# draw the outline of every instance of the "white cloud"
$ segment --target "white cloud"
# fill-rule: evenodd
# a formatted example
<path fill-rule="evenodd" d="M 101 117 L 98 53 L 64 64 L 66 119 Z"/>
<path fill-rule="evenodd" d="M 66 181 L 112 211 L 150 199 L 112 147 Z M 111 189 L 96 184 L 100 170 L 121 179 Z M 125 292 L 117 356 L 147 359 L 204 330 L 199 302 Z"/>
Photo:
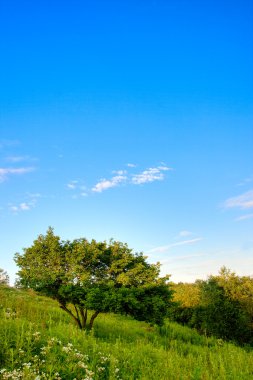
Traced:
<path fill-rule="evenodd" d="M 131 168 L 134 168 L 138 165 L 135 164 L 129 163 L 125 166 L 127 166 Z"/>
<path fill-rule="evenodd" d="M 68 188 L 72 190 L 75 189 L 76 189 L 77 185 L 76 187 L 76 184 L 72 183 L 68 183 L 67 186 Z"/>
<path fill-rule="evenodd" d="M 240 221 L 249 219 L 253 218 L 253 213 L 251 214 L 249 214 L 243 215 L 235 219 L 235 221 Z"/>
<path fill-rule="evenodd" d="M 95 185 L 92 189 L 93 192 L 102 192 L 107 189 L 119 186 L 121 183 L 126 181 L 127 179 L 127 177 L 123 175 L 117 175 L 108 180 L 109 179 L 103 179 Z"/>
<path fill-rule="evenodd" d="M 86 186 L 82 184 L 82 181 L 76 180 L 72 180 L 66 185 L 68 189 L 72 190 L 74 192 L 75 190 L 75 194 L 73 194 L 73 192 L 71 197 L 74 199 L 78 199 L 79 197 L 83 197 L 88 196 L 88 193 L 86 192 L 87 188 Z"/>
<path fill-rule="evenodd" d="M 24 211 L 29 210 L 30 210 L 31 207 L 32 206 L 27 203 L 24 202 L 20 204 L 20 210 Z"/>
<path fill-rule="evenodd" d="M 21 175 L 30 172 L 34 170 L 34 168 L 30 167 L 23 167 L 21 168 L 0 168 L 0 182 L 4 182 L 9 176 L 10 175 Z"/>
<path fill-rule="evenodd" d="M 249 191 L 244 193 L 238 196 L 230 198 L 225 201 L 224 206 L 226 208 L 233 208 L 248 209 L 253 208 L 253 190 L 251 190 Z"/>
<path fill-rule="evenodd" d="M 114 176 L 109 179 L 101 179 L 97 184 L 92 187 L 91 192 L 102 192 L 107 189 L 119 186 L 124 183 L 133 184 L 137 185 L 164 179 L 164 172 L 172 169 L 168 167 L 164 164 L 161 164 L 160 166 L 149 168 L 138 174 L 130 174 L 125 170 L 121 170 L 113 171 Z M 131 164 L 127 164 L 127 166 L 132 168 L 137 165 Z"/>
<path fill-rule="evenodd" d="M 38 193 L 30 194 L 32 193 L 28 193 L 26 198 L 27 200 L 15 205 L 11 204 L 9 204 L 9 208 L 12 212 L 17 213 L 24 211 L 28 211 L 32 209 L 36 206 L 38 198 L 42 197 L 40 196 L 42 195 Z"/>
<path fill-rule="evenodd" d="M 184 237 L 192 235 L 193 234 L 189 231 L 187 230 L 183 230 L 181 231 L 180 231 L 179 235 L 180 237 Z"/>
<path fill-rule="evenodd" d="M 204 239 L 200 237 L 198 238 L 196 238 L 188 240 L 181 241 L 167 245 L 163 246 L 156 247 L 146 252 L 149 253 L 160 253 L 165 252 L 169 250 L 174 247 L 178 246 L 187 245 L 191 245 L 196 243 Z"/>
<path fill-rule="evenodd" d="M 133 175 L 132 178 L 132 183 L 136 185 L 142 184 L 155 181 L 158 180 L 163 180 L 164 178 L 164 171 L 172 170 L 173 169 L 166 166 L 157 166 L 159 167 L 150 168 L 143 171 L 142 173 Z"/>
<path fill-rule="evenodd" d="M 113 171 L 112 173 L 118 175 L 123 175 L 127 174 L 127 171 L 125 170 L 115 170 L 117 171 Z"/>
<path fill-rule="evenodd" d="M 31 208 L 35 206 L 34 205 L 30 203 L 23 202 L 18 205 L 10 206 L 10 210 L 16 213 L 23 211 L 27 211 L 31 209 Z"/>

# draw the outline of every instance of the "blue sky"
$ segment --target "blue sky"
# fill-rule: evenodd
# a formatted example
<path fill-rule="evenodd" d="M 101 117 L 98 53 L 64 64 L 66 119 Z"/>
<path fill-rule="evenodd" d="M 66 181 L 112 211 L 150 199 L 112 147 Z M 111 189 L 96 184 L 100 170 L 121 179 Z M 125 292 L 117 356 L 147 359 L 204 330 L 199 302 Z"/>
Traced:
<path fill-rule="evenodd" d="M 21 1 L 2 0 L 0 6 L 0 39 L 1 49 L 0 72 L 0 266 L 8 272 L 13 283 L 16 270 L 13 260 L 14 253 L 31 244 L 38 234 L 45 233 L 50 224 L 63 239 L 84 237 L 105 240 L 112 238 L 125 242 L 136 251 L 143 251 L 151 262 L 161 261 L 163 273 L 170 273 L 172 281 L 192 281 L 217 272 L 223 264 L 242 275 L 253 275 L 253 107 L 253 5 L 251 1 L 231 2 L 205 1 L 77 1 Z"/>

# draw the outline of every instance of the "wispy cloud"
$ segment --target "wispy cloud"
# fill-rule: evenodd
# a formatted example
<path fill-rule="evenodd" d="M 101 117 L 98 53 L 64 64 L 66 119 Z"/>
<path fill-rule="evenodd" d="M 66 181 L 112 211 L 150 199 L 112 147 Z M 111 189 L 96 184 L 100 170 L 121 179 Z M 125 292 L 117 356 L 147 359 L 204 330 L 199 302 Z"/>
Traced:
<path fill-rule="evenodd" d="M 115 176 L 114 176 L 110 179 L 103 179 L 96 184 L 92 189 L 93 192 L 102 192 L 110 188 L 116 187 L 127 180 L 127 176 L 125 175 L 117 175 Z"/>
<path fill-rule="evenodd" d="M 160 262 L 162 265 L 174 262 L 178 262 L 191 259 L 202 257 L 204 257 L 207 255 L 203 253 L 195 253 L 197 254 L 192 254 L 180 256 L 174 256 L 169 258 L 165 260 L 161 260 Z"/>
<path fill-rule="evenodd" d="M 154 167 L 147 169 L 142 172 L 138 174 L 133 175 L 132 178 L 131 182 L 136 185 L 138 185 L 146 183 L 164 179 L 164 171 L 172 170 L 173 169 L 166 166 L 157 166 L 159 167 Z"/>
<path fill-rule="evenodd" d="M 10 175 L 21 175 L 30 172 L 34 170 L 34 168 L 30 167 L 23 167 L 19 168 L 0 168 L 0 182 L 4 182 Z"/>
<path fill-rule="evenodd" d="M 124 175 L 128 174 L 127 173 L 127 171 L 125 170 L 115 170 L 113 171 L 112 172 L 112 173 L 119 176 Z"/>
<path fill-rule="evenodd" d="M 76 189 L 78 185 L 78 181 L 76 180 L 72 181 L 70 181 L 67 185 L 68 188 L 72 190 L 75 190 Z"/>
<path fill-rule="evenodd" d="M 76 185 L 72 183 L 68 183 L 70 184 L 67 184 L 67 187 L 72 190 L 76 189 Z"/>
<path fill-rule="evenodd" d="M 225 201 L 224 206 L 226 208 L 231 208 L 248 209 L 253 208 L 253 190 L 251 190 L 249 191 L 244 193 L 238 196 L 230 198 Z"/>
<path fill-rule="evenodd" d="M 249 214 L 243 215 L 235 219 L 235 221 L 241 221 L 253 218 L 253 213 Z"/>
<path fill-rule="evenodd" d="M 8 147 L 16 146 L 20 144 L 21 143 L 17 140 L 11 140 L 1 139 L 0 142 L 0 149 Z"/>
<path fill-rule="evenodd" d="M 66 186 L 70 191 L 71 189 L 72 196 L 71 194 L 72 199 L 77 199 L 81 197 L 85 197 L 88 196 L 87 188 L 83 183 L 82 181 L 78 180 L 71 180 Z"/>
<path fill-rule="evenodd" d="M 163 246 L 156 247 L 146 252 L 149 253 L 160 253 L 165 252 L 171 249 L 172 248 L 177 246 L 190 245 L 194 244 L 204 239 L 200 237 L 198 238 L 191 239 L 189 240 L 185 240 L 170 244 Z"/>
<path fill-rule="evenodd" d="M 10 206 L 11 211 L 16 212 L 22 211 L 26 211 L 30 210 L 32 206 L 27 203 L 23 202 L 16 206 Z"/>
<path fill-rule="evenodd" d="M 13 163 L 16 163 L 25 161 L 30 160 L 34 160 L 31 157 L 27 156 L 7 156 L 5 159 L 5 161 Z"/>
<path fill-rule="evenodd" d="M 9 207 L 10 211 L 14 212 L 12 213 L 17 213 L 25 211 L 28 211 L 34 208 L 37 202 L 34 198 L 33 200 L 25 202 L 23 202 L 16 204 L 10 204 Z"/>
<path fill-rule="evenodd" d="M 247 178 L 246 178 L 241 182 L 236 185 L 238 186 L 243 186 L 247 185 L 253 181 L 253 177 L 249 177 Z"/>
<path fill-rule="evenodd" d="M 179 232 L 179 237 L 184 237 L 192 235 L 192 232 L 191 232 L 187 230 L 183 230 Z"/>
<path fill-rule="evenodd" d="M 38 198 L 42 197 L 41 196 L 41 194 L 37 193 L 28 193 L 26 197 L 26 201 L 21 202 L 17 204 L 9 204 L 9 210 L 16 214 L 17 213 L 25 211 L 28 211 L 32 209 L 36 206 Z"/>
<path fill-rule="evenodd" d="M 90 188 L 88 189 L 84 186 L 80 186 L 80 181 L 70 181 L 66 185 L 68 189 L 77 191 L 80 190 L 79 196 L 86 196 L 92 193 L 101 193 L 106 190 L 128 184 L 129 185 L 138 185 L 159 180 L 163 180 L 165 177 L 165 172 L 173 169 L 168 167 L 163 163 L 156 167 L 152 167 L 145 170 L 140 173 L 131 173 L 131 169 L 133 169 L 137 166 L 134 164 L 130 164 L 130 163 L 125 166 L 129 166 L 129 170 L 125 170 L 121 169 L 112 171 L 112 176 L 108 178 L 102 178 Z M 75 194 L 75 198 L 78 198 L 77 194 Z"/>

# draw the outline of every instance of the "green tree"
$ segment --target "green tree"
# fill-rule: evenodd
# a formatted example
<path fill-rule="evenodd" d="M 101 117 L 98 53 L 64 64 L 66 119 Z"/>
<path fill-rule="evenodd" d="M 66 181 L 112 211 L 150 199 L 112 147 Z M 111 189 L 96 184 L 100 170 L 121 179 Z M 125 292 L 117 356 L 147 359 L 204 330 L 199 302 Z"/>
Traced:
<path fill-rule="evenodd" d="M 225 293 L 231 300 L 239 302 L 244 311 L 248 314 L 252 321 L 252 328 L 253 326 L 253 277 L 247 276 L 239 276 L 234 272 L 224 266 L 220 270 L 218 276 L 212 276 L 223 289 L 224 289 Z"/>
<path fill-rule="evenodd" d="M 16 253 L 15 260 L 20 269 L 18 273 L 19 277 L 18 285 L 22 287 L 28 287 L 57 300 L 61 308 L 71 316 L 80 329 L 92 328 L 94 320 L 100 312 L 112 312 L 131 315 L 136 319 L 158 324 L 162 324 L 167 312 L 172 293 L 168 285 L 168 276 L 159 277 L 160 269 L 160 264 L 149 264 L 142 253 L 133 253 L 126 244 L 112 240 L 108 243 L 104 242 L 90 241 L 83 238 L 70 241 L 62 241 L 59 236 L 54 235 L 54 230 L 50 227 L 45 235 L 39 235 L 30 248 L 23 249 L 23 254 Z M 88 323 L 88 310 L 92 310 L 90 321 Z"/>
<path fill-rule="evenodd" d="M 193 315 L 195 308 L 199 306 L 200 298 L 200 287 L 198 281 L 194 283 L 183 283 L 181 282 L 177 284 L 171 283 L 172 290 L 174 291 L 173 298 L 174 303 L 170 306 L 169 317 L 170 319 L 182 324 L 189 324 Z"/>
<path fill-rule="evenodd" d="M 9 277 L 7 273 L 7 272 L 0 268 L 0 285 L 8 285 L 9 283 Z"/>
<path fill-rule="evenodd" d="M 236 341 L 240 343 L 250 342 L 252 338 L 252 331 L 250 325 L 250 317 L 248 313 L 246 313 L 239 301 L 233 298 L 227 293 L 225 288 L 219 283 L 218 278 L 214 276 L 210 276 L 208 280 L 204 281 L 200 284 L 201 290 L 201 296 L 200 307 L 195 309 L 196 311 L 192 322 L 200 323 L 202 331 L 203 329 L 208 333 L 224 339 Z"/>
<path fill-rule="evenodd" d="M 192 283 L 183 283 L 181 282 L 177 284 L 172 284 L 173 290 L 175 291 L 173 296 L 173 300 L 178 303 L 183 307 L 187 308 L 194 307 L 198 305 L 200 301 L 200 289 L 199 284 L 198 282 Z"/>

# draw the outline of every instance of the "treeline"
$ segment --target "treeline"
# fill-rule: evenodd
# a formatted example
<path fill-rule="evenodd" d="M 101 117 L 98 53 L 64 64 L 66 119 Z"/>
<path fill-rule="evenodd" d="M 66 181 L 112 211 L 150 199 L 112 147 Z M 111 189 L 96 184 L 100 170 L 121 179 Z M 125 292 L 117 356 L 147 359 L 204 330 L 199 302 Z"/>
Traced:
<path fill-rule="evenodd" d="M 210 276 L 206 281 L 198 280 L 194 283 L 183 283 L 173 284 L 174 294 L 174 305 L 170 308 L 169 315 L 170 319 L 182 324 L 190 326 L 207 335 L 212 335 L 225 340 L 231 340 L 240 344 L 253 344 L 253 278 L 249 276 L 240 277 L 223 266 L 217 276 Z"/>

